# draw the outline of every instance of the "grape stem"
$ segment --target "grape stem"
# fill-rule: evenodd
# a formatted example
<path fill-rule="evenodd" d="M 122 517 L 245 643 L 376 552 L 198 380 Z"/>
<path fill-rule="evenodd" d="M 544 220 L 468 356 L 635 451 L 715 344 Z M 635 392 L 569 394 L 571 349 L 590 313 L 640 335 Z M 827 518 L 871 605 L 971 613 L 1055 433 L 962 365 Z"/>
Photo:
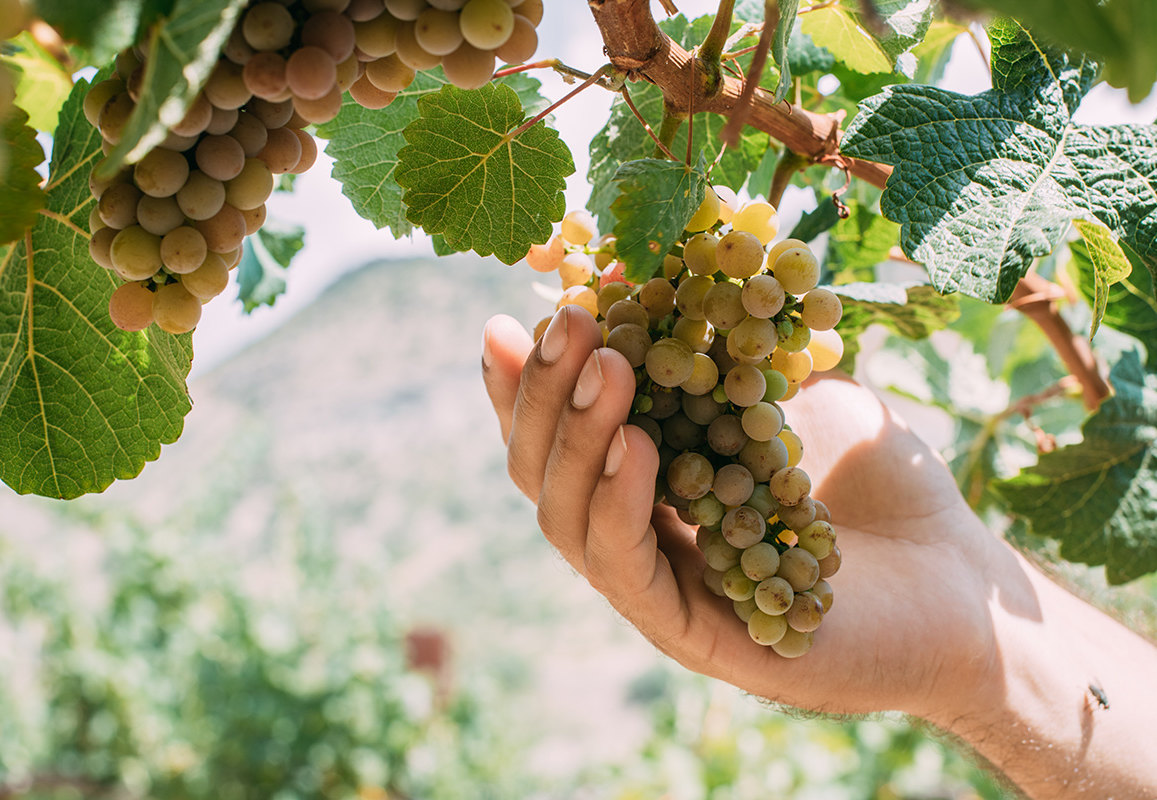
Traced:
<path fill-rule="evenodd" d="M 552 69 L 563 77 L 566 82 L 573 83 L 575 79 L 586 80 L 592 78 L 591 74 L 568 65 L 557 59 L 548 59 L 506 68 L 498 71 L 494 74 L 496 78 L 536 69 Z M 622 81 L 612 76 L 598 77 L 595 83 L 601 87 L 614 92 L 618 92 Z"/>
<path fill-rule="evenodd" d="M 649 0 L 588 0 L 611 63 L 631 77 L 645 79 L 663 90 L 665 104 L 685 109 L 690 106 L 689 87 L 692 92 L 703 83 L 688 79 L 686 72 L 701 70 L 699 62 L 658 28 L 650 9 Z M 838 154 L 841 119 L 838 115 L 817 113 L 788 103 L 775 104 L 771 93 L 755 87 L 748 108 L 748 124 L 771 135 L 795 152 L 806 156 L 814 163 L 821 163 Z M 1094 408 L 1110 393 L 1099 373 L 1088 342 L 1074 335 L 1052 302 L 1022 306 L 1021 310 L 1042 329 L 1069 370 L 1081 383 L 1087 407 Z M 725 76 L 719 91 L 713 96 L 697 95 L 693 105 L 697 110 L 729 115 L 737 108 L 744 87 L 739 80 Z M 842 162 L 848 173 L 882 189 L 893 169 L 887 165 L 844 157 Z M 1024 295 L 1035 293 L 1034 282 L 1046 280 L 1030 273 L 1016 289 Z M 1029 288 L 1021 290 L 1027 280 Z"/>

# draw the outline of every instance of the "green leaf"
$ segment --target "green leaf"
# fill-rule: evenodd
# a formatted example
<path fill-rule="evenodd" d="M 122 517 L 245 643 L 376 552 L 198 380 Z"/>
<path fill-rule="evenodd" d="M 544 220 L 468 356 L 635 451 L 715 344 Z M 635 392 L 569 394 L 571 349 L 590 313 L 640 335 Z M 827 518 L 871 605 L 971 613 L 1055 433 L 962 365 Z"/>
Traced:
<path fill-rule="evenodd" d="M 921 43 L 912 49 L 917 61 L 917 68 L 913 78 L 914 82 L 922 84 L 934 84 L 940 81 L 951 56 L 954 43 L 959 36 L 968 34 L 968 28 L 947 20 L 936 20 L 931 23 Z"/>
<path fill-rule="evenodd" d="M 809 36 L 816 45 L 826 49 L 850 69 L 865 73 L 892 71 L 894 64 L 882 46 L 862 23 L 857 12 L 848 4 L 842 3 L 816 8 L 800 18 L 802 31 Z"/>
<path fill-rule="evenodd" d="M 32 226 L 45 202 L 44 192 L 40 187 L 41 177 L 36 169 L 44 160 L 44 152 L 36 138 L 36 131 L 28 125 L 28 115 L 19 107 L 12 107 L 0 123 L 0 213 L 0 245 L 15 241 L 23 236 L 28 228 Z"/>
<path fill-rule="evenodd" d="M 893 64 L 905 53 L 923 41 L 932 21 L 934 9 L 931 0 L 874 0 L 873 5 L 879 18 L 878 23 L 883 27 L 876 37 L 882 48 Z"/>
<path fill-rule="evenodd" d="M 176 0 L 171 13 L 153 30 L 145 56 L 146 63 L 140 98 L 125 128 L 121 142 L 112 150 L 101 170 L 104 175 L 114 175 L 123 163 L 136 162 L 165 139 L 168 129 L 181 122 L 217 62 L 221 50 L 237 22 L 248 0 Z"/>
<path fill-rule="evenodd" d="M 407 219 L 402 190 L 394 176 L 399 150 L 406 144 L 401 132 L 419 117 L 418 100 L 425 95 L 439 91 L 447 82 L 440 68 L 418 72 L 414 81 L 385 108 L 378 110 L 365 109 L 347 95 L 337 118 L 319 127 L 318 135 L 329 141 L 324 150 L 334 161 L 332 176 L 342 184 L 342 191 L 350 200 L 355 212 L 381 229 L 389 228 L 396 239 L 409 234 L 414 228 Z M 526 114 L 535 115 L 550 104 L 540 93 L 541 82 L 522 74 L 516 74 L 498 80 L 513 89 L 520 99 Z"/>
<path fill-rule="evenodd" d="M 636 283 L 646 282 L 661 269 L 665 255 L 677 241 L 705 195 L 706 180 L 701 159 L 699 169 L 692 169 L 681 163 L 668 160 L 642 159 L 622 164 L 614 179 L 620 192 L 612 208 L 617 220 L 614 229 L 618 256 L 625 264 L 625 278 Z"/>
<path fill-rule="evenodd" d="M 838 328 L 845 342 L 845 353 L 840 367 L 851 373 L 859 350 L 858 337 L 872 324 L 880 324 L 897 334 L 909 339 L 922 339 L 947 326 L 960 314 L 956 297 L 942 295 L 926 284 L 904 283 L 854 283 L 827 287 L 840 296 L 845 309 Z"/>
<path fill-rule="evenodd" d="M 772 55 L 779 68 L 779 76 L 773 96 L 773 102 L 778 104 L 786 98 L 792 84 L 792 72 L 790 60 L 790 43 L 797 16 L 799 0 L 778 0 L 780 18 L 773 39 L 771 49 Z"/>
<path fill-rule="evenodd" d="M 852 200 L 849 204 L 849 217 L 838 221 L 831 233 L 826 255 L 825 268 L 833 274 L 832 281 L 838 284 L 846 284 L 861 281 L 871 281 L 875 279 L 875 266 L 888 259 L 891 249 L 899 239 L 899 226 L 868 208 Z"/>
<path fill-rule="evenodd" d="M 1096 64 L 1041 48 L 1021 27 L 1008 21 L 992 25 L 994 89 L 969 97 L 926 86 L 896 86 L 867 101 L 842 142 L 843 153 L 895 166 L 881 201 L 883 214 L 902 225 L 901 244 L 908 256 L 927 265 L 933 284 L 942 291 L 960 291 L 988 302 L 1004 302 L 1037 256 L 1051 252 L 1074 218 L 1093 216 L 1139 254 L 1150 269 L 1157 269 L 1157 157 L 1157 126 L 1132 125 L 1093 128 L 1072 123 L 1072 113 L 1094 79 Z"/>
<path fill-rule="evenodd" d="M 60 32 L 64 38 L 79 44 L 87 50 L 92 63 L 101 64 L 107 62 L 119 51 L 135 44 L 139 33 L 147 29 L 160 16 L 169 12 L 174 0 L 104 0 L 100 3 L 89 0 L 35 0 L 36 13 Z"/>
<path fill-rule="evenodd" d="M 837 207 L 829 198 L 822 198 L 817 208 L 802 215 L 799 221 L 786 238 L 798 239 L 806 242 L 810 242 L 839 223 L 840 219 Z"/>
<path fill-rule="evenodd" d="M 1082 220 L 1074 220 L 1074 226 L 1080 234 L 1085 245 L 1084 252 L 1092 269 L 1094 295 L 1092 307 L 1093 315 L 1089 336 L 1090 340 L 1094 337 L 1104 315 L 1110 287 L 1129 276 L 1132 268 L 1123 251 L 1108 229 L 1101 225 Z"/>
<path fill-rule="evenodd" d="M 829 73 L 836 62 L 832 53 L 825 48 L 816 45 L 812 38 L 802 31 L 798 17 L 797 17 L 788 46 L 787 58 L 791 66 L 793 74 L 798 77 L 814 72 Z"/>
<path fill-rule="evenodd" d="M 153 329 L 131 334 L 114 328 L 108 316 L 108 296 L 120 281 L 89 259 L 87 223 L 93 202 L 88 185 L 88 172 L 101 156 L 101 139 L 84 117 L 81 103 L 88 84 L 81 80 L 63 108 L 56 133 L 45 208 L 24 240 L 0 249 L 0 478 L 18 492 L 68 498 L 105 489 L 114 479 L 132 477 L 159 454 L 161 444 L 176 441 L 191 405 L 184 382 L 191 364 L 190 335 L 175 337 Z"/>
<path fill-rule="evenodd" d="M 1041 456 L 1037 465 L 996 486 L 1014 514 L 1026 518 L 1033 533 L 1060 540 L 1060 554 L 1067 560 L 1093 565 L 1105 564 L 1108 581 L 1116 585 L 1157 569 L 1157 376 L 1146 374 L 1136 353 L 1128 353 L 1112 368 L 1111 381 L 1115 393 L 1082 425 L 1083 442 Z"/>
<path fill-rule="evenodd" d="M 44 49 L 26 30 L 7 43 L 14 51 L 0 59 L 0 63 L 15 67 L 20 74 L 16 89 L 16 104 L 29 113 L 29 125 L 39 130 L 48 131 L 55 129 L 60 109 L 71 91 L 73 84 L 71 76 L 61 65 L 59 61 Z"/>
<path fill-rule="evenodd" d="M 1145 347 L 1147 354 L 1146 367 L 1151 370 L 1157 370 L 1157 301 L 1150 276 L 1133 253 L 1125 252 L 1131 267 L 1131 272 L 1108 287 L 1105 292 L 1105 306 L 1102 321 L 1105 325 L 1138 339 Z M 1087 245 L 1083 240 L 1069 243 L 1077 286 L 1088 302 L 1095 305 L 1097 300 L 1096 270 Z"/>
<path fill-rule="evenodd" d="M 297 252 L 304 246 L 304 229 L 299 226 L 280 225 L 275 221 L 267 221 L 257 234 L 247 237 L 241 262 L 238 267 L 239 298 L 247 314 L 262 305 L 272 306 L 285 291 L 287 285 L 285 274 Z"/>
<path fill-rule="evenodd" d="M 403 130 L 407 145 L 399 151 L 395 177 L 403 190 L 408 220 L 431 234 L 443 233 L 447 244 L 460 250 L 471 249 L 481 255 L 493 254 L 508 265 L 524 257 L 531 244 L 546 241 L 565 211 L 565 178 L 574 171 L 572 157 L 556 133 L 540 121 L 516 137 L 508 136 L 525 118 L 519 98 L 509 86 L 492 83 L 478 90 L 464 91 L 449 85 L 418 100 L 420 117 Z"/>

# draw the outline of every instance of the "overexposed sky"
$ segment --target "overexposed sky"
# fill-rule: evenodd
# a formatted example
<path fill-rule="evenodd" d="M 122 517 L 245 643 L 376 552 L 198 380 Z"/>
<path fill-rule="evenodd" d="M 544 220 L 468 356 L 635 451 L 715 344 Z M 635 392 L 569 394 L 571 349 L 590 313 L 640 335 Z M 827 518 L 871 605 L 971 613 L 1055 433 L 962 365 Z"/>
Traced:
<path fill-rule="evenodd" d="M 376 259 L 433 256 L 429 240 L 421 234 L 395 241 L 388 231 L 379 231 L 355 214 L 336 181 L 330 177 L 330 163 L 323 154 L 312 170 L 299 178 L 295 194 L 275 197 L 269 204 L 271 217 L 305 226 L 307 243 L 291 267 L 288 291 L 273 308 L 263 308 L 245 316 L 233 290 L 206 306 L 203 318 L 194 335 L 195 352 L 194 375 L 212 367 L 249 343 L 269 333 L 291 315 L 308 305 L 323 289 L 346 272 Z M 601 41 L 586 3 L 548 0 L 540 32 L 539 58 L 558 57 L 568 64 L 591 73 L 604 63 Z M 589 142 L 605 121 L 612 94 L 593 86 L 555 111 L 556 125 L 573 154 L 576 167 L 567 187 L 568 209 L 584 205 L 590 190 L 585 180 Z M 1090 93 L 1076 118 L 1087 125 L 1153 121 L 1157 116 L 1157 92 L 1139 106 L 1131 106 L 1121 92 L 1100 85 Z M 957 43 L 943 86 L 962 93 L 974 93 L 988 88 L 988 73 L 973 43 L 963 38 Z M 543 82 L 543 94 L 555 101 L 571 89 L 549 70 L 532 73 Z M 678 8 L 690 18 L 716 9 L 715 0 L 677 0 Z M 652 3 L 657 19 L 663 13 L 657 1 Z"/>

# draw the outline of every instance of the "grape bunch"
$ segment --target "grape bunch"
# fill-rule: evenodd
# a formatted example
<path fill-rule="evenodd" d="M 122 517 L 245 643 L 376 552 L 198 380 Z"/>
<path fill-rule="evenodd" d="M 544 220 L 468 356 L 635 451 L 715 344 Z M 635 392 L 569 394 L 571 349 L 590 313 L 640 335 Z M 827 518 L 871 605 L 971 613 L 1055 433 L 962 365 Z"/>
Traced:
<path fill-rule="evenodd" d="M 842 303 L 834 292 L 817 286 L 821 267 L 806 243 L 792 238 L 774 243 L 779 219 L 772 205 L 759 200 L 740 206 L 729 189 L 709 189 L 681 239 L 664 258 L 663 275 L 636 286 L 625 280 L 612 235 L 599 237 L 594 219 L 586 211 L 572 211 L 563 218 L 559 235 L 529 250 L 525 260 L 535 271 L 558 272 L 563 286 L 558 306 L 580 305 L 597 318 L 607 346 L 621 353 L 636 371 L 636 393 L 629 422 L 647 431 L 659 449 L 660 465 L 656 498 L 674 507 L 686 523 L 698 526 L 697 541 L 705 560 L 704 581 L 711 591 L 730 600 L 753 640 L 788 658 L 805 654 L 834 599 L 829 579 L 842 561 L 828 509 L 811 495 L 811 478 L 799 467 L 804 445 L 787 425 L 780 403 L 791 398 L 811 372 L 832 369 L 843 355 L 842 340 L 834 329 L 842 314 Z M 536 326 L 536 339 L 544 333 L 549 316 Z"/>
<path fill-rule="evenodd" d="M 109 315 L 119 328 L 134 332 L 155 324 L 168 333 L 187 333 L 199 323 L 202 305 L 226 289 L 230 271 L 241 260 L 243 239 L 261 229 L 277 174 L 305 172 L 317 159 L 317 146 L 305 127 L 330 121 L 339 113 L 345 91 L 364 108 L 383 109 L 415 78 L 415 71 L 441 65 L 449 81 L 462 88 L 477 88 L 492 78 L 497 60 L 521 63 L 537 49 L 536 27 L 544 13 L 540 0 L 266 0 L 248 4 L 203 88 L 180 123 L 172 127 L 162 144 L 112 178 L 101 178 L 99 164 L 89 184 L 97 203 L 90 216 L 90 255 L 96 263 L 115 272 L 124 282 L 110 295 Z M 116 76 L 93 85 L 84 101 L 85 116 L 102 134 L 106 154 L 119 143 L 141 95 L 145 74 L 144 47 L 123 51 L 116 60 Z"/>

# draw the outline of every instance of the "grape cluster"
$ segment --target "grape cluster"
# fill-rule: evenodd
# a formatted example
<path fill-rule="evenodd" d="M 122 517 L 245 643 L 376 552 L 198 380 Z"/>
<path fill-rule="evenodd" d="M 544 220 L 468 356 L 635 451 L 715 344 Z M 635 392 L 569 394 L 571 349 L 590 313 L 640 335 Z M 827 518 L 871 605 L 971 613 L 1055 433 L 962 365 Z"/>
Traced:
<path fill-rule="evenodd" d="M 475 88 L 492 79 L 497 59 L 520 63 L 538 47 L 535 29 L 544 12 L 540 0 L 266 0 L 248 4 L 203 88 L 180 123 L 172 127 L 164 143 L 110 179 L 99 178 L 95 168 L 89 185 L 97 203 L 90 217 L 90 254 L 96 263 L 115 272 L 125 282 L 110 296 L 109 315 L 122 330 L 137 331 L 154 324 L 170 334 L 191 331 L 200 320 L 202 305 L 226 289 L 230 270 L 240 262 L 244 237 L 261 229 L 277 174 L 305 172 L 317 158 L 316 142 L 303 128 L 331 120 L 339 113 L 345 91 L 364 108 L 386 107 L 414 79 L 415 71 L 441 65 L 449 81 L 463 88 Z M 142 90 L 145 72 L 143 47 L 119 54 L 114 77 L 95 84 L 84 99 L 85 116 L 102 134 L 106 154 L 119 143 Z"/>
<path fill-rule="evenodd" d="M 625 280 L 612 235 L 598 238 L 595 221 L 586 211 L 572 211 L 563 218 L 559 235 L 527 252 L 526 263 L 540 272 L 558 271 L 563 285 L 558 307 L 573 304 L 587 309 L 599 322 L 607 346 L 616 350 L 636 369 L 636 394 L 629 422 L 649 433 L 661 453 L 657 498 L 675 508 L 683 521 L 698 526 L 697 541 L 705 560 L 704 581 L 713 592 L 730 600 L 753 640 L 788 658 L 805 654 L 834 598 L 828 579 L 840 566 L 841 557 L 828 508 L 811 496 L 811 479 L 799 466 L 804 446 L 787 425 L 780 403 L 791 398 L 811 372 L 832 369 L 842 357 L 843 343 L 834 328 L 842 316 L 842 303 L 834 292 L 818 286 L 819 263 L 805 242 L 789 238 L 774 244 L 779 218 L 773 206 L 760 200 L 741 206 L 729 190 L 710 188 L 681 240 L 665 257 L 663 275 L 636 286 Z M 536 339 L 544 333 L 549 316 L 535 328 Z"/>

